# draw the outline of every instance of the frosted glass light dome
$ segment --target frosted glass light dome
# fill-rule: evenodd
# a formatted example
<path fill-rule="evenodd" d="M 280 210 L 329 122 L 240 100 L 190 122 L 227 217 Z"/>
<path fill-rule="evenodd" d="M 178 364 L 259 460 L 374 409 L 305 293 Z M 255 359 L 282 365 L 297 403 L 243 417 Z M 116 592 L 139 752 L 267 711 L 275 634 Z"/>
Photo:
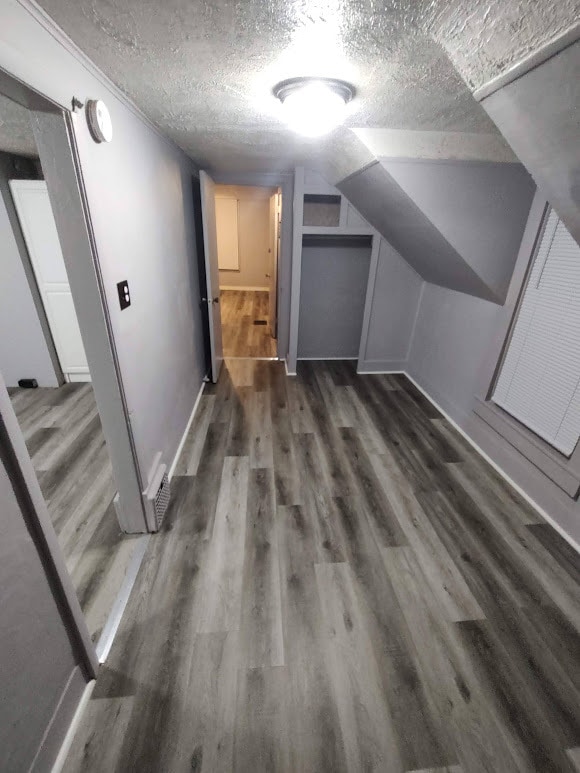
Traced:
<path fill-rule="evenodd" d="M 274 90 L 275 94 L 281 101 L 286 122 L 294 131 L 308 137 L 318 137 L 328 133 L 343 122 L 347 112 L 346 107 L 348 102 L 352 99 L 354 92 L 353 88 L 344 82 L 330 79 L 296 78 L 279 84 Z"/>

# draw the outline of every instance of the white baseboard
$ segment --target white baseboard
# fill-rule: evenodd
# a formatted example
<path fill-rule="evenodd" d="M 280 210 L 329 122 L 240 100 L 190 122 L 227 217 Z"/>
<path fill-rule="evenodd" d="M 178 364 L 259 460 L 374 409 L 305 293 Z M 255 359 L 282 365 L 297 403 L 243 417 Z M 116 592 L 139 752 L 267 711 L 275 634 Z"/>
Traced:
<path fill-rule="evenodd" d="M 297 375 L 296 371 L 293 372 L 289 371 L 288 367 L 288 363 L 286 358 L 284 358 L 284 364 L 286 375 L 289 377 L 293 377 Z"/>
<path fill-rule="evenodd" d="M 351 357 L 337 356 L 335 357 L 315 356 L 313 357 L 297 357 L 297 361 L 356 361 L 359 359 L 356 357 Z"/>
<path fill-rule="evenodd" d="M 202 382 L 200 389 L 197 396 L 190 416 L 185 429 L 183 435 L 176 452 L 172 463 L 169 469 L 168 475 L 169 481 L 173 476 L 189 431 L 197 410 L 204 388 L 206 382 Z"/>
<path fill-rule="evenodd" d="M 129 599 L 151 537 L 150 533 L 140 535 L 135 538 L 136 544 L 128 567 L 106 622 L 103 628 L 95 649 L 100 664 L 105 663 L 109 654 Z"/>
<path fill-rule="evenodd" d="M 406 373 L 406 360 L 394 360 L 382 361 L 368 360 L 361 363 L 357 369 L 357 373 L 362 374 L 389 374 Z"/>
<path fill-rule="evenodd" d="M 91 697 L 93 691 L 96 684 L 96 679 L 87 683 L 77 707 L 56 759 L 51 769 L 51 773 L 61 773 L 70 750 L 77 730 L 80 724 L 82 717 Z"/>
<path fill-rule="evenodd" d="M 70 383 L 81 382 L 86 382 L 90 383 L 92 381 L 90 373 L 69 373 L 65 375 L 65 380 Z"/>
<path fill-rule="evenodd" d="M 357 375 L 407 375 L 405 371 L 400 369 L 392 370 L 387 370 L 382 369 L 378 370 L 357 370 Z"/>
<path fill-rule="evenodd" d="M 220 285 L 219 290 L 228 290 L 247 291 L 266 292 L 270 291 L 268 286 L 247 286 L 225 285 Z"/>
<path fill-rule="evenodd" d="M 540 506 L 476 443 L 461 427 L 425 390 L 412 376 L 405 372 L 406 376 L 415 386 L 447 420 L 456 430 L 477 452 L 482 458 L 486 460 L 517 493 L 524 499 L 557 531 L 560 536 L 568 542 L 576 551 L 580 553 L 580 545 Z"/>

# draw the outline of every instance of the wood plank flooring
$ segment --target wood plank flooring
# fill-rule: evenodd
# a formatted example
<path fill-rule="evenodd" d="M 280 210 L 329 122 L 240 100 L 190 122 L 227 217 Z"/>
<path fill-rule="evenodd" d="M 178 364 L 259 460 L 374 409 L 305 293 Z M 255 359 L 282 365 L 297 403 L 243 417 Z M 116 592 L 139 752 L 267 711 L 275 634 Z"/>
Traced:
<path fill-rule="evenodd" d="M 172 502 L 161 533 L 152 539 L 107 664 L 102 669 L 64 770 L 72 771 L 269 771 L 454 771 L 575 771 L 580 747 L 580 557 L 475 452 L 404 376 L 356 376 L 351 363 L 300 363 L 296 379 L 286 378 L 282 362 L 229 360 L 218 384 L 206 388 L 172 486 Z"/>
<path fill-rule="evenodd" d="M 276 357 L 276 340 L 271 337 L 269 321 L 269 291 L 254 291 L 220 290 L 220 298 L 224 357 L 247 357 L 251 358 L 266 357 Z M 254 324 L 258 320 L 267 324 Z"/>
<path fill-rule="evenodd" d="M 120 531 L 112 500 L 116 490 L 91 383 L 70 383 L 59 388 L 9 389 L 10 396 L 47 504 L 48 510 L 93 640 L 97 640 L 111 610 L 132 556 L 136 541 Z"/>

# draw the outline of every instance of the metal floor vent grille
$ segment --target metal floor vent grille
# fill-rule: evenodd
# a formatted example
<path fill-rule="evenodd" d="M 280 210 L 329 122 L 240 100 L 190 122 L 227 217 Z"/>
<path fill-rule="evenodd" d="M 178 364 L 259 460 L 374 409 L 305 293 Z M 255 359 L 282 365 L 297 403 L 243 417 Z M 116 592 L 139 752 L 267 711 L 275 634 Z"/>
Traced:
<path fill-rule="evenodd" d="M 144 493 L 144 501 L 147 524 L 149 531 L 158 531 L 161 525 L 168 507 L 170 498 L 170 487 L 166 465 L 159 463 L 160 455 L 159 453 L 155 460 L 153 468 L 155 472 L 151 474 L 149 486 Z"/>
<path fill-rule="evenodd" d="M 164 473 L 158 490 L 155 498 L 154 507 L 154 511 L 157 528 L 160 528 L 164 517 L 168 508 L 170 497 L 170 488 L 167 473 Z"/>

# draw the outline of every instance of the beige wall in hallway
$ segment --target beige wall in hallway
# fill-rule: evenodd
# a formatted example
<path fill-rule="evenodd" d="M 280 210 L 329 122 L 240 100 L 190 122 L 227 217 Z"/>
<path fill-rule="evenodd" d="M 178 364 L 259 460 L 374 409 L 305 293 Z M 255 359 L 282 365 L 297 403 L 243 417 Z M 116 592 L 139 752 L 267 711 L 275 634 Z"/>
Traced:
<path fill-rule="evenodd" d="M 267 276 L 269 263 L 269 199 L 275 189 L 248 186 L 216 185 L 216 197 L 236 198 L 238 203 L 239 259 L 239 271 L 220 271 L 220 288 L 231 287 L 268 288 L 268 280 Z"/>

